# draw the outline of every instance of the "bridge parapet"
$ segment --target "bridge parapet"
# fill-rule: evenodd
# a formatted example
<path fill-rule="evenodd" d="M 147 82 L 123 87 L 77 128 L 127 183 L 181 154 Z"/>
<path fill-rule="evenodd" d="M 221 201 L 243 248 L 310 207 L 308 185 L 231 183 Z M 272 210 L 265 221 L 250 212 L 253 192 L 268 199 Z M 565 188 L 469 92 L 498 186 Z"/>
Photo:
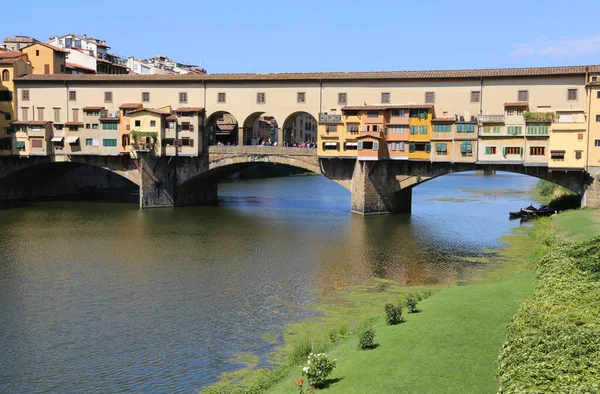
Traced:
<path fill-rule="evenodd" d="M 267 155 L 290 156 L 302 156 L 317 157 L 317 149 L 309 148 L 276 147 L 272 146 L 210 146 L 208 150 L 209 156 L 220 155 Z"/>

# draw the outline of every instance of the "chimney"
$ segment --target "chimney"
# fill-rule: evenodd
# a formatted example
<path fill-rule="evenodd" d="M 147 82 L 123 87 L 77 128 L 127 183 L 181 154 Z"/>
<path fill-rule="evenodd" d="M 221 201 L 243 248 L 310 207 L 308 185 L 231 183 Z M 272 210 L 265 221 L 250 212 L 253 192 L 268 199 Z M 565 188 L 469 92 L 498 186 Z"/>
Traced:
<path fill-rule="evenodd" d="M 82 37 L 87 38 L 87 35 L 85 34 L 82 35 L 84 36 Z"/>

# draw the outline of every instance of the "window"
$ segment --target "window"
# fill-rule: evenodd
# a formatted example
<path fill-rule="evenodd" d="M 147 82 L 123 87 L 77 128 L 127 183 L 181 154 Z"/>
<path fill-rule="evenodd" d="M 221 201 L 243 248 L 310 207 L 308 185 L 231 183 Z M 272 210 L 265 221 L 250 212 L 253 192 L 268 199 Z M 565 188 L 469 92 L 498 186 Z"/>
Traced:
<path fill-rule="evenodd" d="M 517 110 L 517 114 L 518 116 L 522 116 L 524 111 L 523 110 L 522 108 L 518 108 Z"/>
<path fill-rule="evenodd" d="M 447 155 L 447 143 L 437 143 L 435 144 L 436 148 L 436 153 L 439 155 Z"/>
<path fill-rule="evenodd" d="M 591 82 L 596 82 L 598 81 L 598 77 L 596 76 L 594 76 L 591 78 Z"/>
<path fill-rule="evenodd" d="M 93 146 L 93 139 L 89 138 L 86 138 L 85 143 L 86 146 Z"/>
<path fill-rule="evenodd" d="M 94 123 L 91 125 L 93 130 L 95 130 L 99 129 L 99 124 L 95 123 Z"/>
<path fill-rule="evenodd" d="M 433 104 L 435 101 L 435 93 L 433 92 L 426 92 L 425 95 L 425 103 L 429 104 Z"/>
<path fill-rule="evenodd" d="M 596 115 L 596 122 L 600 122 L 600 115 Z"/>
<path fill-rule="evenodd" d="M 77 96 L 76 91 L 69 91 L 69 101 L 75 101 L 77 100 Z"/>
<path fill-rule="evenodd" d="M 379 113 L 375 111 L 369 111 L 367 115 L 368 118 L 377 118 L 379 117 Z"/>
<path fill-rule="evenodd" d="M 264 104 L 266 101 L 266 94 L 263 92 L 258 92 L 256 96 L 256 100 L 258 104 Z"/>
<path fill-rule="evenodd" d="M 39 50 L 36 50 L 36 56 L 39 56 Z"/>
<path fill-rule="evenodd" d="M 379 125 L 372 125 L 372 130 L 373 132 L 377 132 L 381 131 L 381 126 Z"/>
<path fill-rule="evenodd" d="M 338 144 L 340 143 L 334 142 L 323 142 L 323 150 L 338 150 Z M 360 145 L 360 141 L 358 144 Z"/>
<path fill-rule="evenodd" d="M 459 133 L 474 133 L 475 129 L 475 124 L 469 123 L 467 124 L 456 124 L 456 132 Z"/>
<path fill-rule="evenodd" d="M 117 139 L 103 139 L 103 146 L 106 147 L 116 147 L 117 145 Z"/>
<path fill-rule="evenodd" d="M 327 133 L 332 132 L 337 132 L 337 125 L 326 125 L 326 131 Z"/>
<path fill-rule="evenodd" d="M 28 90 L 22 90 L 21 100 L 22 99 L 24 101 L 29 101 L 30 97 L 30 91 Z"/>
<path fill-rule="evenodd" d="M 436 132 L 450 132 L 451 130 L 451 125 L 449 124 L 437 124 L 433 125 L 433 131 Z"/>
<path fill-rule="evenodd" d="M 60 108 L 54 108 L 54 122 L 60 122 Z"/>
<path fill-rule="evenodd" d="M 113 99 L 113 97 L 112 92 L 104 92 L 104 102 L 107 103 L 112 103 Z"/>
<path fill-rule="evenodd" d="M 420 128 L 420 134 L 427 134 L 428 132 L 428 126 L 426 125 L 421 125 Z"/>
<path fill-rule="evenodd" d="M 521 153 L 521 148 L 519 147 L 505 147 L 504 150 L 504 155 L 520 155 Z"/>
<path fill-rule="evenodd" d="M 530 155 L 533 156 L 544 156 L 545 154 L 545 147 L 530 147 Z"/>
<path fill-rule="evenodd" d="M 37 107 L 38 115 L 37 120 L 44 120 L 44 107 Z"/>
<path fill-rule="evenodd" d="M 72 109 L 73 113 L 72 121 L 77 122 L 79 121 L 79 116 L 78 118 L 79 110 L 76 108 L 74 108 Z"/>
<path fill-rule="evenodd" d="M 577 99 L 578 93 L 578 89 L 568 89 L 567 94 L 567 100 L 570 101 L 576 101 Z"/>
<path fill-rule="evenodd" d="M 544 125 L 529 125 L 531 126 L 527 126 L 527 134 L 540 135 L 547 135 L 549 130 L 549 127 Z"/>
<path fill-rule="evenodd" d="M 22 116 L 20 120 L 24 121 L 28 121 L 28 107 L 23 107 L 22 110 Z"/>
<path fill-rule="evenodd" d="M 405 110 L 403 109 L 393 109 L 391 115 L 393 117 L 405 117 Z"/>
<path fill-rule="evenodd" d="M 180 92 L 179 95 L 179 103 L 180 103 L 184 104 L 188 102 L 188 99 L 187 92 Z"/>
<path fill-rule="evenodd" d="M 135 120 L 134 124 L 136 128 L 137 127 L 140 127 L 141 125 L 141 121 L 139 120 Z"/>
<path fill-rule="evenodd" d="M 65 66 L 66 65 L 62 64 L 61 63 L 60 68 L 61 73 L 64 73 L 65 71 Z"/>
<path fill-rule="evenodd" d="M 69 126 L 69 131 L 78 131 L 78 126 Z"/>
<path fill-rule="evenodd" d="M 347 124 L 347 132 L 359 132 L 359 124 L 354 123 L 352 124 Z"/>
<path fill-rule="evenodd" d="M 526 90 L 519 90 L 518 93 L 518 99 L 517 101 L 523 102 L 527 102 L 528 100 L 528 91 Z"/>
<path fill-rule="evenodd" d="M 598 91 L 597 94 L 597 99 L 600 99 L 600 91 Z"/>
<path fill-rule="evenodd" d="M 56 126 L 55 124 L 55 129 L 58 131 L 62 131 L 63 129 L 63 125 L 61 124 L 57 124 Z"/>
<path fill-rule="evenodd" d="M 346 105 L 347 103 L 347 93 L 338 93 L 338 105 Z"/>
<path fill-rule="evenodd" d="M 150 100 L 150 93 L 148 92 L 142 92 L 142 102 L 149 102 Z"/>
<path fill-rule="evenodd" d="M 514 109 L 512 108 L 508 108 L 507 111 L 507 115 L 509 116 L 513 116 L 514 114 Z"/>
<path fill-rule="evenodd" d="M 564 160 L 565 152 L 566 151 L 551 151 L 551 158 L 554 160 Z"/>
<path fill-rule="evenodd" d="M 40 138 L 33 138 L 35 139 L 31 139 L 31 147 L 34 148 L 43 148 L 43 140 Z"/>
<path fill-rule="evenodd" d="M 390 133 L 403 133 L 407 131 L 408 131 L 408 126 L 404 125 L 393 125 L 389 126 Z"/>
<path fill-rule="evenodd" d="M 390 93 L 388 92 L 385 92 L 381 93 L 381 103 L 384 104 L 389 104 L 390 102 Z"/>
<path fill-rule="evenodd" d="M 151 120 L 150 123 L 150 127 L 156 127 L 156 122 L 155 120 Z"/>
<path fill-rule="evenodd" d="M 410 133 L 411 135 L 415 135 L 418 134 L 418 130 L 419 130 L 418 126 L 414 125 L 410 126 Z"/>
<path fill-rule="evenodd" d="M 600 147 L 600 140 L 595 140 L 595 145 L 593 146 L 597 147 Z"/>
<path fill-rule="evenodd" d="M 496 147 L 494 146 L 487 146 L 485 149 L 485 154 L 488 155 L 495 155 L 496 153 Z"/>
<path fill-rule="evenodd" d="M 471 91 L 471 101 L 472 103 L 476 103 L 480 102 L 481 92 L 479 91 Z"/>
<path fill-rule="evenodd" d="M 7 112 L 3 115 L 5 116 L 5 120 L 6 120 L 10 121 L 12 118 L 12 116 L 10 112 Z"/>
<path fill-rule="evenodd" d="M 12 101 L 13 97 L 12 92 L 8 90 L 0 90 L 0 102 L 5 102 Z"/>
<path fill-rule="evenodd" d="M 297 103 L 305 103 L 305 92 L 297 92 Z"/>
<path fill-rule="evenodd" d="M 460 151 L 462 156 L 468 156 L 472 155 L 472 145 L 471 141 L 465 141 L 461 143 L 460 147 Z"/>
<path fill-rule="evenodd" d="M 582 151 L 575 151 L 575 157 L 578 161 L 579 160 L 582 158 Z"/>
<path fill-rule="evenodd" d="M 85 123 L 85 129 L 91 129 L 91 124 L 87 123 L 86 125 Z"/>
<path fill-rule="evenodd" d="M 116 123 L 103 123 L 102 125 L 102 129 L 105 130 L 118 130 L 118 124 Z"/>
<path fill-rule="evenodd" d="M 218 103 L 225 103 L 226 101 L 226 93 L 218 93 L 218 95 L 217 99 Z"/>
<path fill-rule="evenodd" d="M 517 135 L 522 134 L 522 126 L 508 126 L 507 129 L 507 133 L 511 135 Z"/>
<path fill-rule="evenodd" d="M 3 70 L 2 75 L 2 81 L 9 81 L 10 79 L 10 74 L 8 70 Z"/>

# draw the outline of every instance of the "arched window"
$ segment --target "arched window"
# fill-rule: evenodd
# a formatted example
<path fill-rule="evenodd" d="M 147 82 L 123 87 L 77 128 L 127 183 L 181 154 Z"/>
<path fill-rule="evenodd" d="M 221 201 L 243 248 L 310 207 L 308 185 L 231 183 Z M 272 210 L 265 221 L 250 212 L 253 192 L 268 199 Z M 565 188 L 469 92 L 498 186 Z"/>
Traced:
<path fill-rule="evenodd" d="M 3 70 L 2 75 L 2 81 L 9 81 L 10 77 L 10 74 L 8 70 Z"/>

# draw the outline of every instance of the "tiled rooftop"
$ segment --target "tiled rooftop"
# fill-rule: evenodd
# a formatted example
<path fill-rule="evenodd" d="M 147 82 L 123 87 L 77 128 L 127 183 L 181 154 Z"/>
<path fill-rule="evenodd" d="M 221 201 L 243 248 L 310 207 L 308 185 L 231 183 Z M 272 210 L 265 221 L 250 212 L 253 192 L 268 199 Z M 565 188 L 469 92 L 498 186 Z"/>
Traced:
<path fill-rule="evenodd" d="M 374 110 L 402 109 L 412 109 L 429 108 L 433 108 L 432 104 L 388 104 L 384 105 L 350 106 L 342 107 L 342 111 L 347 110 L 361 110 L 365 111 Z"/>

